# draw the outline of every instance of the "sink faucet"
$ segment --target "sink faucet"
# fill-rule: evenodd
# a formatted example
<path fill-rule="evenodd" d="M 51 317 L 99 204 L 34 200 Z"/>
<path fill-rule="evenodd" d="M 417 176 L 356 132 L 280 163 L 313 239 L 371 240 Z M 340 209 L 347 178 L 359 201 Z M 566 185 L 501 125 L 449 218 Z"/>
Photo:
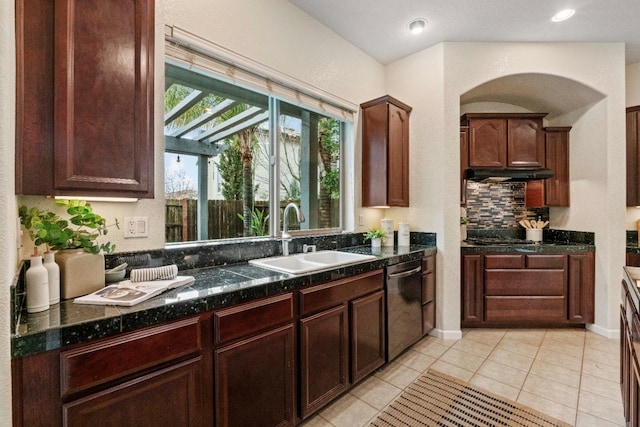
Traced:
<path fill-rule="evenodd" d="M 289 256 L 289 249 L 288 245 L 292 238 L 288 231 L 288 225 L 287 221 L 288 217 L 288 213 L 291 208 L 295 209 L 298 221 L 302 224 L 305 220 L 305 218 L 299 207 L 294 203 L 289 203 L 284 210 L 283 217 L 282 242 L 282 251 L 284 256 Z"/>

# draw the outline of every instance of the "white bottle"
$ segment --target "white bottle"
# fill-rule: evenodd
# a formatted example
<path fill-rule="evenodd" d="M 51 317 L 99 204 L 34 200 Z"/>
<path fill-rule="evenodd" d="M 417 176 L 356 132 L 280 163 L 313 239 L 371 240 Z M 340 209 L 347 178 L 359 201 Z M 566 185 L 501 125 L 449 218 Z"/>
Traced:
<path fill-rule="evenodd" d="M 59 303 L 60 299 L 60 270 L 58 265 L 55 261 L 53 252 L 44 252 L 44 263 L 43 265 L 46 269 L 48 273 L 49 295 L 49 304 L 52 305 Z"/>
<path fill-rule="evenodd" d="M 394 247 L 394 230 L 393 219 L 383 218 L 381 221 L 381 230 L 385 233 L 385 237 L 383 240 L 382 245 L 386 247 Z"/>
<path fill-rule="evenodd" d="M 38 256 L 34 254 L 31 258 L 31 263 L 29 268 L 26 273 L 27 313 L 35 313 L 49 309 L 49 295 L 48 272 L 46 268 L 42 264 L 42 257 Z"/>
<path fill-rule="evenodd" d="M 410 246 L 410 237 L 409 224 L 407 223 L 399 223 L 398 226 L 398 246 L 403 247 Z"/>

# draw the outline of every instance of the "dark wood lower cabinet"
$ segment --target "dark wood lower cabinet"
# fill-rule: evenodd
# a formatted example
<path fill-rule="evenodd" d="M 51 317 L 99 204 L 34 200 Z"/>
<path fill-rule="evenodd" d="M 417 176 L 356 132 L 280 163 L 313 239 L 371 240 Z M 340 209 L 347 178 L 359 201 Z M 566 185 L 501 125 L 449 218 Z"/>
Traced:
<path fill-rule="evenodd" d="M 218 427 L 226 426 L 230 427 L 243 426 L 249 427 L 262 425 L 267 426 L 294 426 L 295 403 L 295 366 L 294 362 L 295 352 L 295 341 L 294 328 L 291 324 L 219 349 L 215 351 L 216 423 Z"/>
<path fill-rule="evenodd" d="M 301 415 L 304 419 L 346 390 L 348 386 L 348 313 L 346 304 L 341 305 L 301 320 L 300 324 L 301 406 Z"/>
<path fill-rule="evenodd" d="M 384 279 L 383 270 L 377 270 L 348 278 L 317 285 L 300 291 L 300 394 L 301 419 L 305 419 L 363 378 L 385 363 L 385 328 Z"/>
<path fill-rule="evenodd" d="M 595 257 L 594 252 L 581 253 L 525 254 L 521 253 L 463 254 L 461 263 L 462 327 L 487 326 L 553 326 L 592 323 L 594 318 Z"/>
<path fill-rule="evenodd" d="M 13 426 L 53 425 L 72 426 L 124 425 L 245 427 L 263 426 L 294 426 L 385 364 L 385 298 L 383 269 L 369 272 L 272 296 L 139 330 L 18 359 L 12 360 Z"/>
<path fill-rule="evenodd" d="M 628 426 L 636 426 L 640 425 L 640 365 L 637 351 L 640 347 L 640 317 L 638 314 L 637 307 L 632 296 L 633 291 L 637 302 L 637 291 L 629 288 L 627 283 L 624 279 L 622 282 L 622 298 L 620 322 L 620 381 L 625 420 Z"/>
<path fill-rule="evenodd" d="M 385 326 L 384 317 L 385 307 L 384 290 L 379 291 L 355 300 L 350 303 L 351 307 L 351 382 L 356 383 L 385 363 L 385 348 L 384 344 L 385 340 Z"/>
<path fill-rule="evenodd" d="M 13 426 L 99 426 L 103 425 L 210 426 L 213 422 L 213 403 L 211 337 L 210 320 L 206 314 L 107 338 L 14 360 L 12 364 L 13 406 Z"/>
<path fill-rule="evenodd" d="M 431 254 L 430 256 L 424 257 L 422 261 L 422 305 L 423 311 L 422 316 L 423 324 L 422 333 L 425 335 L 435 328 L 436 322 L 436 256 Z"/>
<path fill-rule="evenodd" d="M 198 358 L 161 370 L 63 405 L 63 426 L 74 427 L 98 426 L 102 425 L 135 426 L 151 425 L 160 427 L 187 426 L 203 426 L 202 420 L 203 406 L 200 379 L 202 375 L 202 358 Z"/>

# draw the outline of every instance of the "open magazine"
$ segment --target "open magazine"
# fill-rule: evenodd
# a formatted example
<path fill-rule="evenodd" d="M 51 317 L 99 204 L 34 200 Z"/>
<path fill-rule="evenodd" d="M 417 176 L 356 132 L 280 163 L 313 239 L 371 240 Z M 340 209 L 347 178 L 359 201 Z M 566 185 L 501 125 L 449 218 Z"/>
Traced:
<path fill-rule="evenodd" d="M 116 284 L 110 285 L 103 288 L 90 294 L 74 299 L 74 303 L 84 304 L 111 305 L 132 306 L 141 302 L 149 299 L 167 290 L 189 284 L 195 281 L 194 276 L 178 276 L 173 279 L 167 280 L 160 280 L 137 282 L 132 282 L 129 280 L 122 281 Z"/>

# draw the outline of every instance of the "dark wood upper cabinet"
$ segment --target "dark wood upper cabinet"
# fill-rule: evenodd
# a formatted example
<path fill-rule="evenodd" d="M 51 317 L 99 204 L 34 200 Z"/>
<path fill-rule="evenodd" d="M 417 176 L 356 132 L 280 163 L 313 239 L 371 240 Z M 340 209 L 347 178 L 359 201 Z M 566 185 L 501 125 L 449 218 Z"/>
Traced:
<path fill-rule="evenodd" d="M 154 59 L 154 0 L 82 0 L 31 1 L 17 0 L 17 83 L 16 193 L 20 194 L 41 195 L 81 195 L 153 197 L 154 149 L 153 129 Z"/>
<path fill-rule="evenodd" d="M 640 151 L 638 146 L 640 131 L 640 122 L 639 118 L 640 110 L 640 106 L 626 108 L 626 154 L 627 198 L 627 206 L 640 206 L 640 181 L 639 177 L 640 161 Z"/>
<path fill-rule="evenodd" d="M 363 137 L 362 160 L 362 205 L 366 207 L 379 206 L 390 206 L 409 207 L 409 118 L 412 108 L 390 96 L 385 96 L 362 104 L 362 129 Z"/>
<path fill-rule="evenodd" d="M 460 131 L 460 179 L 461 185 L 460 202 L 461 206 L 466 205 L 466 190 L 467 184 L 465 176 L 465 172 L 469 165 L 469 126 L 461 126 Z"/>
<path fill-rule="evenodd" d="M 545 166 L 545 152 L 542 119 L 547 113 L 467 113 L 461 117 L 461 126 L 469 126 L 469 136 L 468 163 L 469 167 L 503 168 L 539 168 Z"/>
<path fill-rule="evenodd" d="M 544 180 L 545 200 L 546 206 L 563 207 L 570 207 L 570 174 L 569 161 L 570 157 L 569 144 L 569 139 L 571 127 L 545 127 L 545 133 L 546 167 L 554 172 L 554 177 Z"/>

